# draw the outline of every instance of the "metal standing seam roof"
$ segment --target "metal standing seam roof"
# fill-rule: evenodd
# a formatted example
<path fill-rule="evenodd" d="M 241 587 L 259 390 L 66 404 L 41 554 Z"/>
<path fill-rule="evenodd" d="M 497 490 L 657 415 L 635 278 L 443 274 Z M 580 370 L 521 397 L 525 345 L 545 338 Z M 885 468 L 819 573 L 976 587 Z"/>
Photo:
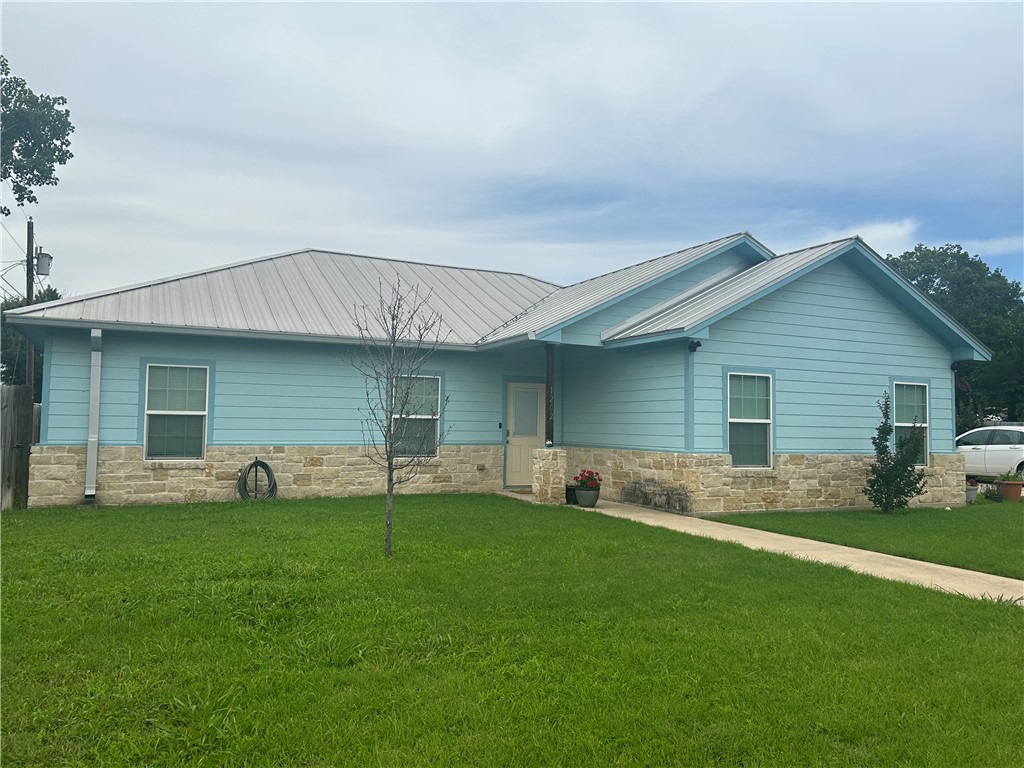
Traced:
<path fill-rule="evenodd" d="M 525 312 L 479 339 L 479 343 L 492 343 L 533 333 L 550 328 L 568 320 L 582 312 L 591 309 L 632 290 L 699 258 L 750 236 L 744 232 L 732 235 L 656 258 L 571 285 L 545 297 Z"/>
<path fill-rule="evenodd" d="M 724 311 L 754 296 L 779 281 L 845 248 L 858 238 L 848 238 L 780 255 L 768 261 L 757 264 L 696 296 L 683 301 L 647 319 L 640 319 L 634 325 L 628 325 L 617 333 L 602 340 L 611 341 L 695 328 Z"/>
<path fill-rule="evenodd" d="M 520 274 L 408 262 L 317 250 L 307 250 L 283 254 L 204 271 L 9 311 L 12 320 L 39 320 L 62 324 L 114 323 L 123 325 L 346 338 L 359 338 L 353 314 L 360 307 L 375 307 L 380 299 L 380 283 L 389 288 L 398 279 L 407 287 L 417 289 L 421 298 L 428 295 L 427 308 L 440 314 L 449 334 L 445 343 L 469 345 L 559 288 L 554 284 Z"/>
<path fill-rule="evenodd" d="M 766 260 L 694 295 L 692 291 L 661 303 L 605 331 L 603 343 L 697 329 L 731 309 L 740 307 L 776 284 L 860 242 L 898 284 L 920 298 L 922 312 L 968 343 L 989 360 L 992 354 L 954 320 L 926 298 L 855 236 L 776 256 L 743 232 L 631 266 L 564 288 L 522 274 L 409 262 L 318 250 L 297 251 L 127 287 L 6 311 L 12 324 L 28 329 L 45 325 L 193 331 L 349 340 L 359 338 L 354 316 L 358 308 L 378 305 L 381 285 L 388 287 L 399 281 L 428 299 L 427 308 L 440 314 L 449 333 L 444 345 L 479 347 L 501 340 L 520 338 L 555 327 L 715 251 L 725 249 L 742 240 L 751 242 Z"/>

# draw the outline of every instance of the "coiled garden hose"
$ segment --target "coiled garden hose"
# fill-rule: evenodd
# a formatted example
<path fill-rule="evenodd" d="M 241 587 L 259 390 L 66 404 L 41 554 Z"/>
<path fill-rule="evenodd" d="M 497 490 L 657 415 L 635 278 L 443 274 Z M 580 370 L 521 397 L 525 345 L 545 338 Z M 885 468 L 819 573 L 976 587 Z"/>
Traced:
<path fill-rule="evenodd" d="M 246 500 L 256 500 L 273 499 L 277 497 L 277 484 L 273 471 L 267 463 L 256 458 L 240 472 L 237 485 L 239 497 Z"/>

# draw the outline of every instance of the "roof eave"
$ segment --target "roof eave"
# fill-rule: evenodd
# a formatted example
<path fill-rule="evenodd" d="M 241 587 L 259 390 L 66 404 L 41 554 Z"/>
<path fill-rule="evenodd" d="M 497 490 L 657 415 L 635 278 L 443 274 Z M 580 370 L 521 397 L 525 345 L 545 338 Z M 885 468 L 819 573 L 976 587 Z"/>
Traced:
<path fill-rule="evenodd" d="M 109 321 L 56 319 L 28 317 L 10 318 L 11 325 L 24 335 L 40 345 L 47 329 L 55 328 L 76 330 L 97 329 L 114 332 L 147 333 L 224 338 L 255 339 L 278 341 L 305 341 L 313 343 L 326 343 L 344 345 L 359 345 L 364 342 L 357 337 L 316 334 L 302 334 L 272 331 L 263 331 L 155 324 L 132 323 Z M 471 351 L 479 348 L 476 344 L 443 342 L 436 346 L 437 351 Z"/>
<path fill-rule="evenodd" d="M 602 346 L 609 348 L 618 348 L 681 340 L 708 340 L 710 336 L 709 323 L 700 327 L 675 329 L 605 341 Z"/>

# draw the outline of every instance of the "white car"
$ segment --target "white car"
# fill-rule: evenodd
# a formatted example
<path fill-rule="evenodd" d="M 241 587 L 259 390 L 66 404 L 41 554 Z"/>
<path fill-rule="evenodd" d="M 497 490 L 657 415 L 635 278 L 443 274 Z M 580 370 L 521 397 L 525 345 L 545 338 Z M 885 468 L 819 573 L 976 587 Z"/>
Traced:
<path fill-rule="evenodd" d="M 969 431 L 957 437 L 956 446 L 965 459 L 967 477 L 984 478 L 993 478 L 1001 474 L 1012 472 L 1024 475 L 1024 426 L 987 426 Z"/>

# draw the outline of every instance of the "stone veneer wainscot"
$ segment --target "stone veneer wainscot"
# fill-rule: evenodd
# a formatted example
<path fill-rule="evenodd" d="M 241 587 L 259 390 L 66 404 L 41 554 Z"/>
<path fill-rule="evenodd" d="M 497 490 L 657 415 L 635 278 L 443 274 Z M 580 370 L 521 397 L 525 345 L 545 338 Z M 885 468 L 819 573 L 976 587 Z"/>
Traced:
<path fill-rule="evenodd" d="M 534 451 L 534 490 L 537 501 L 563 504 L 566 481 L 581 468 L 597 469 L 603 476 L 602 498 L 620 500 L 627 482 L 651 480 L 670 486 L 684 485 L 693 494 L 695 514 L 792 509 L 870 507 L 862 491 L 872 455 L 777 455 L 772 469 L 732 468 L 729 454 L 681 454 L 568 446 Z M 280 498 L 336 497 L 384 493 L 384 475 L 364 457 L 362 447 L 305 446 L 239 447 L 208 446 L 205 461 L 144 461 L 141 447 L 100 447 L 96 503 L 112 505 L 230 500 L 237 497 L 235 488 L 239 472 L 258 455 L 274 469 Z M 499 492 L 502 488 L 503 446 L 448 446 L 411 482 L 398 487 L 399 492 Z M 80 504 L 84 498 L 85 447 L 38 445 L 32 447 L 28 506 L 37 507 Z M 926 491 L 910 505 L 960 505 L 965 503 L 964 464 L 959 454 L 934 454 L 926 471 Z"/>
<path fill-rule="evenodd" d="M 274 472 L 280 498 L 336 497 L 385 493 L 383 472 L 367 460 L 363 447 L 305 446 L 209 446 L 204 461 L 145 461 L 140 446 L 99 448 L 96 503 L 112 505 L 217 501 L 237 499 L 236 486 L 240 471 L 257 456 L 268 463 Z M 499 446 L 442 446 L 439 457 L 422 468 L 418 477 L 397 489 L 399 493 L 455 492 L 499 492 L 502 487 L 503 448 Z M 34 445 L 30 463 L 29 506 L 40 507 L 80 504 L 84 497 L 86 447 Z"/>
<path fill-rule="evenodd" d="M 827 454 L 809 454 L 775 455 L 773 468 L 733 468 L 730 454 L 683 454 L 567 446 L 563 448 L 569 476 L 583 468 L 597 470 L 603 477 L 602 498 L 620 501 L 627 482 L 653 481 L 669 486 L 685 486 L 693 495 L 694 515 L 724 512 L 750 512 L 784 509 L 816 509 L 872 506 L 863 493 L 873 455 Z M 911 501 L 911 506 L 963 505 L 966 501 L 963 458 L 958 454 L 933 454 L 925 471 L 926 488 L 924 493 Z M 564 480 L 552 482 L 550 489 L 534 488 L 538 499 L 554 500 L 558 493 L 564 494 Z M 537 471 L 538 451 L 535 455 L 535 477 L 546 479 L 550 473 Z"/>

